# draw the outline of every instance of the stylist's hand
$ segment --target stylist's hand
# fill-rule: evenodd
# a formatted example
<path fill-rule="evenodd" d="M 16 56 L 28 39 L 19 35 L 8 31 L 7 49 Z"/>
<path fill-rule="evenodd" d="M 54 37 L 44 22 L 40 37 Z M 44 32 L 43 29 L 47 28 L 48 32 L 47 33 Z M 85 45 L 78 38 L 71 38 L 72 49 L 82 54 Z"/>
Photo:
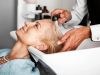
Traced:
<path fill-rule="evenodd" d="M 66 33 L 65 34 L 61 39 L 61 40 L 58 41 L 59 46 L 60 44 L 64 44 L 64 46 L 61 51 L 69 51 L 74 50 L 80 45 L 82 41 L 90 37 L 91 34 L 90 29 L 89 27 L 80 27 L 82 28 L 77 28 L 73 29 Z"/>
<path fill-rule="evenodd" d="M 59 24 L 62 24 L 68 21 L 72 18 L 70 11 L 61 9 L 56 9 L 52 11 L 51 14 L 52 16 L 57 15 L 61 14 L 60 15 L 59 21 L 58 19 Z"/>

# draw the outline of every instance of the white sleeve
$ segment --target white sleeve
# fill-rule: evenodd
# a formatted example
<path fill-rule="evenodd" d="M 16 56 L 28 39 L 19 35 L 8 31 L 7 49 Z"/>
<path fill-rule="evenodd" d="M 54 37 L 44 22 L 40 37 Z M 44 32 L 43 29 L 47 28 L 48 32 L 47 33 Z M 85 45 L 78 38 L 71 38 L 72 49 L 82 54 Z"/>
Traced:
<path fill-rule="evenodd" d="M 90 26 L 91 32 L 91 37 L 93 41 L 100 41 L 100 24 L 96 25 L 94 25 Z"/>
<path fill-rule="evenodd" d="M 71 10 L 72 19 L 68 22 L 66 22 L 68 23 L 64 26 L 66 29 L 67 26 L 66 25 L 77 25 L 81 22 L 83 18 L 88 12 L 87 5 L 87 1 L 85 0 L 77 0 L 77 2 L 75 6 L 74 5 L 72 12 Z"/>

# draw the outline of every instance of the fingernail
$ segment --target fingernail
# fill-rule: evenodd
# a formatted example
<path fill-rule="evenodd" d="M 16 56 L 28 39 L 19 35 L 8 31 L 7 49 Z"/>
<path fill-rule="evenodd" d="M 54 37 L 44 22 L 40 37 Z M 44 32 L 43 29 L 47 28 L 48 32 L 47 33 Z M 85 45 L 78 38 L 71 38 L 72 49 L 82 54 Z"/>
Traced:
<path fill-rule="evenodd" d="M 35 47 L 38 49 L 41 47 L 37 46 Z"/>
<path fill-rule="evenodd" d="M 63 42 L 60 41 L 58 41 L 57 44 L 59 45 Z"/>

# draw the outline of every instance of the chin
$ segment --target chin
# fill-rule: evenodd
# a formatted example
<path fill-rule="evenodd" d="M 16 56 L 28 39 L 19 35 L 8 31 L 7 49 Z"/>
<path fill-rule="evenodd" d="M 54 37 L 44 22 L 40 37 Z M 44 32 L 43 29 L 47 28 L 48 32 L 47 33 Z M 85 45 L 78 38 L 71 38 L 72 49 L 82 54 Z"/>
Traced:
<path fill-rule="evenodd" d="M 19 39 L 23 38 L 22 35 L 23 34 L 19 31 L 16 31 L 16 34 L 18 38 Z"/>

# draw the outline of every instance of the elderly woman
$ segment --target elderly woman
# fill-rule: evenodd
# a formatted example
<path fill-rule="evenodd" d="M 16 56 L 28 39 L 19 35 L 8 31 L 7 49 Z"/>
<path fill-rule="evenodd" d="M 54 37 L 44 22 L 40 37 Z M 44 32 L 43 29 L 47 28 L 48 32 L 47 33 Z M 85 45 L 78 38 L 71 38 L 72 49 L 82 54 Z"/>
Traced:
<path fill-rule="evenodd" d="M 12 49 L 4 49 L 0 50 L 0 75 L 40 75 L 38 68 L 34 68 L 35 66 L 35 63 L 30 60 L 30 56 L 28 50 L 28 46 L 32 46 L 46 53 L 52 53 L 60 51 L 61 47 L 62 46 L 58 46 L 57 43 L 56 43 L 61 36 L 62 35 L 51 20 L 40 20 L 30 23 L 26 23 L 23 27 L 16 31 L 17 37 L 18 39 Z M 33 71 L 33 67 L 34 69 Z"/>

